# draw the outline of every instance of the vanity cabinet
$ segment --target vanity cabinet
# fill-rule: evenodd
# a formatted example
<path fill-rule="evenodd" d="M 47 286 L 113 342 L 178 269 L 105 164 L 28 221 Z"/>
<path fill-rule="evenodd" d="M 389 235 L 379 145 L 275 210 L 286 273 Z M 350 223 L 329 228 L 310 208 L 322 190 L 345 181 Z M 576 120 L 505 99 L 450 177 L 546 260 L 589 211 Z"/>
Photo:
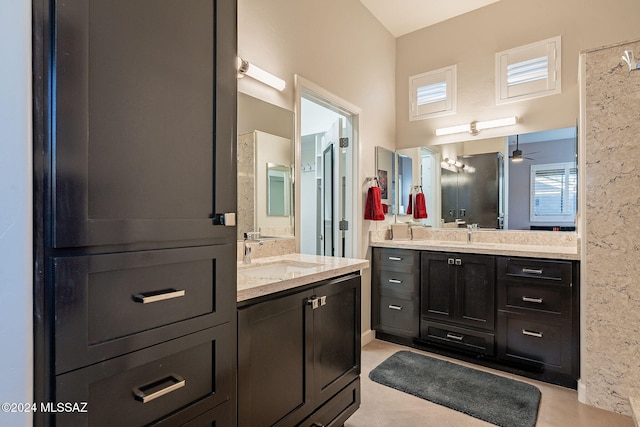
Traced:
<path fill-rule="evenodd" d="M 348 417 L 356 411 L 360 403 L 360 345 L 361 323 L 360 292 L 361 280 L 359 275 L 352 274 L 276 295 L 255 304 L 250 299 L 238 307 L 238 425 L 250 427 L 271 426 L 305 426 L 330 425 L 341 426 Z"/>
<path fill-rule="evenodd" d="M 40 412 L 34 415 L 34 426 L 110 426 L 235 424 L 236 384 L 236 228 L 231 220 L 236 209 L 236 112 L 237 0 L 97 1 L 37 1 L 39 39 L 35 42 L 34 55 L 42 64 L 43 91 L 35 94 L 39 127 L 35 150 L 35 237 L 37 278 L 35 288 L 35 402 L 88 402 L 88 413 Z"/>
<path fill-rule="evenodd" d="M 374 248 L 373 254 L 372 301 L 372 328 L 382 332 L 404 337 L 415 338 L 419 337 L 420 285 L 420 253 L 412 250 Z"/>
<path fill-rule="evenodd" d="M 559 375 L 575 380 L 578 367 L 578 290 L 577 281 L 578 273 L 577 262 L 504 257 L 498 257 L 498 310 L 497 343 L 498 355 L 501 359 L 531 366 L 538 369 L 545 375 Z"/>
<path fill-rule="evenodd" d="M 421 252 L 421 307 L 420 338 L 425 341 L 442 344 L 469 351 L 490 355 L 494 354 L 495 294 L 495 256 L 453 253 Z"/>

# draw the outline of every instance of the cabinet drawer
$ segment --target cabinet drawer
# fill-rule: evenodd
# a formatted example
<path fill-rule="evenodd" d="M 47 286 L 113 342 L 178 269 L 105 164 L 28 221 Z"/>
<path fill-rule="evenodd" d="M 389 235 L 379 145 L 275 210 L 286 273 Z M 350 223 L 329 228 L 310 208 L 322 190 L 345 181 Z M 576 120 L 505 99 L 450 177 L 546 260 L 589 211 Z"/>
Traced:
<path fill-rule="evenodd" d="M 351 383 L 321 407 L 308 418 L 297 426 L 304 427 L 324 426 L 329 427 L 338 427 L 343 426 L 345 422 L 360 406 L 360 381 L 359 378 Z"/>
<path fill-rule="evenodd" d="M 556 261 L 533 259 L 502 257 L 498 257 L 498 278 L 501 279 L 505 278 L 510 279 L 516 278 L 531 281 L 549 282 L 561 285 L 566 285 L 568 286 L 572 284 L 572 266 L 571 262 L 563 261 Z"/>
<path fill-rule="evenodd" d="M 62 373 L 142 348 L 230 320 L 232 309 L 235 305 L 235 266 L 230 245 L 215 246 L 71 257 L 54 258 L 56 280 L 55 295 L 55 311 L 56 373 Z"/>
<path fill-rule="evenodd" d="M 514 316 L 504 313 L 499 313 L 499 327 L 501 336 L 504 341 L 499 343 L 499 355 L 504 358 L 527 363 L 537 363 L 558 370 L 570 373 L 571 355 L 571 345 L 570 328 L 562 323 L 547 322 L 528 319 L 522 316 Z"/>
<path fill-rule="evenodd" d="M 426 341 L 442 344 L 464 350 L 482 354 L 490 355 L 494 355 L 494 335 L 489 333 L 485 333 L 463 328 L 445 325 L 422 320 L 420 324 L 420 339 Z"/>
<path fill-rule="evenodd" d="M 146 425 L 156 421 L 175 411 L 191 407 L 195 414 L 202 414 L 213 407 L 230 399 L 232 374 L 232 360 L 228 349 L 233 343 L 231 326 L 226 324 L 189 335 L 82 369 L 56 377 L 56 400 L 60 402 L 87 402 L 88 411 L 84 413 L 57 413 L 56 424 L 67 426 L 125 426 Z"/>
<path fill-rule="evenodd" d="M 411 250 L 391 249 L 382 249 L 376 248 L 374 261 L 377 268 L 388 270 L 411 273 L 417 271 L 419 256 L 419 252 Z"/>
<path fill-rule="evenodd" d="M 571 288 L 564 286 L 555 286 L 535 285 L 524 283 L 506 281 L 500 283 L 499 309 L 508 310 L 518 309 L 533 310 L 538 313 L 550 314 L 565 318 L 570 318 L 571 304 Z"/>
<path fill-rule="evenodd" d="M 419 282 L 416 278 L 417 273 L 408 273 L 384 270 L 380 270 L 380 288 L 381 294 L 394 295 L 399 293 L 406 295 L 408 298 L 413 297 L 419 296 L 418 287 Z"/>
<path fill-rule="evenodd" d="M 189 427 L 213 427 L 228 426 L 232 425 L 232 405 L 229 400 L 204 413 L 198 415 L 194 418 L 193 413 L 194 411 L 189 408 L 162 419 L 156 423 L 151 424 L 150 427 L 168 427 L 172 426 Z"/>
<path fill-rule="evenodd" d="M 406 336 L 418 336 L 419 318 L 419 310 L 417 302 L 413 300 L 390 297 L 382 295 L 380 298 L 380 326 L 385 332 L 394 333 Z"/>

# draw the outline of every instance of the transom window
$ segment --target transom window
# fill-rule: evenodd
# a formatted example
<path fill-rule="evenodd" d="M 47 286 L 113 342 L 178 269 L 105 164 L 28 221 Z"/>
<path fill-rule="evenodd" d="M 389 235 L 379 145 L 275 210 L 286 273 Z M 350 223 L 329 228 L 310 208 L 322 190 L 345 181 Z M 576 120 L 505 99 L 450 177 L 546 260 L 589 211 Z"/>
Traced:
<path fill-rule="evenodd" d="M 531 191 L 530 222 L 545 222 L 574 221 L 576 212 L 577 198 L 577 169 L 575 163 L 568 162 L 564 163 L 531 165 Z"/>
<path fill-rule="evenodd" d="M 561 36 L 553 38 L 501 52 L 496 54 L 496 103 L 499 104 L 561 93 Z"/>
<path fill-rule="evenodd" d="M 410 121 L 417 120 L 449 114 L 456 113 L 456 65 L 451 66 L 418 75 L 411 76 L 409 84 L 410 88 Z"/>

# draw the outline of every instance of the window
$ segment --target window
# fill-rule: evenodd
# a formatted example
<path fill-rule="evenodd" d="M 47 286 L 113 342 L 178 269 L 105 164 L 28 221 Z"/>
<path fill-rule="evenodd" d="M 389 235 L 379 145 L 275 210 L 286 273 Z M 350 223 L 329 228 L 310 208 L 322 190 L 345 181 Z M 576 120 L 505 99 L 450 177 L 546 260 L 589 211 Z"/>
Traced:
<path fill-rule="evenodd" d="M 560 36 L 502 52 L 496 53 L 496 102 L 499 104 L 561 93 L 561 38 Z"/>
<path fill-rule="evenodd" d="M 456 65 L 410 77 L 410 121 L 417 120 L 448 114 L 456 113 Z"/>
<path fill-rule="evenodd" d="M 531 165 L 531 183 L 530 222 L 571 222 L 575 221 L 577 194 L 577 169 L 575 163 L 569 162 L 565 163 Z"/>

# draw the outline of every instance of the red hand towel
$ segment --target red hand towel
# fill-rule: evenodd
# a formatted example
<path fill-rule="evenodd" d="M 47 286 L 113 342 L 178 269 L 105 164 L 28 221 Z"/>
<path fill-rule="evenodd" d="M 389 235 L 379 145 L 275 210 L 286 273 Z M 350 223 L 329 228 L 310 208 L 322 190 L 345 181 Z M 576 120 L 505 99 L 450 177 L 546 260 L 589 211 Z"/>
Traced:
<path fill-rule="evenodd" d="M 416 196 L 415 206 L 414 213 L 414 218 L 417 219 L 427 218 L 428 216 L 426 205 L 426 201 L 425 197 L 423 193 L 418 193 Z"/>
<path fill-rule="evenodd" d="M 381 202 L 381 191 L 379 187 L 370 187 L 368 190 L 366 203 L 365 210 L 365 220 L 384 220 L 385 218 Z"/>
<path fill-rule="evenodd" d="M 408 207 L 406 213 L 408 215 L 412 214 L 412 205 L 413 195 L 411 194 L 410 193 L 409 198 Z"/>

